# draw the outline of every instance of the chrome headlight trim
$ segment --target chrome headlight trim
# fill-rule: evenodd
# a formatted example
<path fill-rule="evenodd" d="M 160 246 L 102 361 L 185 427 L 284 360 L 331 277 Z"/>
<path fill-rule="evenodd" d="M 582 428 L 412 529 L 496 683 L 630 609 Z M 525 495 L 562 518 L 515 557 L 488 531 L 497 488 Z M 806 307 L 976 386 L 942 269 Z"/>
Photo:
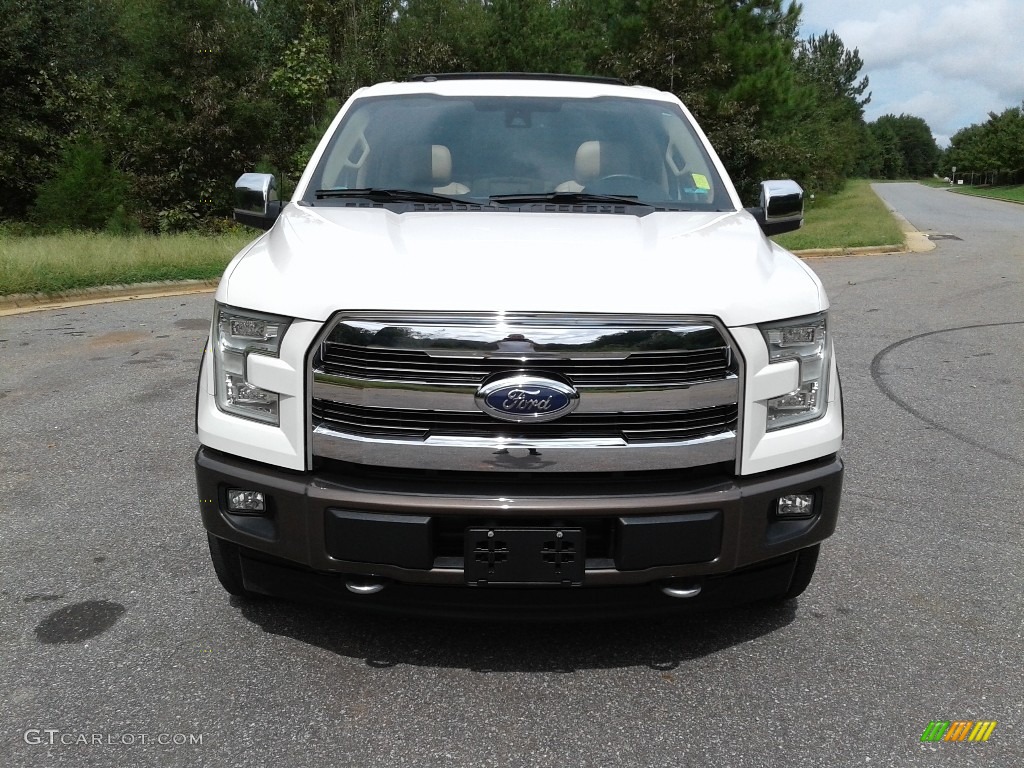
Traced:
<path fill-rule="evenodd" d="M 216 405 L 219 410 L 227 414 L 278 426 L 280 422 L 279 405 L 280 395 L 248 383 L 246 376 L 247 360 L 251 353 L 279 357 L 282 338 L 291 322 L 289 318 L 216 304 L 213 331 L 213 348 Z"/>
<path fill-rule="evenodd" d="M 831 340 L 828 333 L 827 311 L 814 315 L 758 325 L 768 349 L 770 364 L 795 359 L 799 364 L 798 389 L 767 401 L 766 431 L 772 431 L 814 421 L 822 417 L 827 410 L 831 347 Z"/>

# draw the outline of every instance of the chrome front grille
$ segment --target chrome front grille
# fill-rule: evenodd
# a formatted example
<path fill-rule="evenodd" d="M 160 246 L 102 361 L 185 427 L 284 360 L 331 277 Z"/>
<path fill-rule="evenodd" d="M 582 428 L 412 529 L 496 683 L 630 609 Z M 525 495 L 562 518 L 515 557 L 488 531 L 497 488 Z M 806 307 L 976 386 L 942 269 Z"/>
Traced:
<path fill-rule="evenodd" d="M 405 468 L 582 472 L 663 469 L 699 466 L 735 459 L 742 363 L 733 353 L 725 332 L 713 319 L 590 315 L 510 314 L 354 313 L 333 319 L 313 352 L 312 454 L 358 463 Z M 474 399 L 483 384 L 523 373 L 568 383 L 580 394 L 576 411 L 546 423 L 510 423 L 483 412 Z"/>

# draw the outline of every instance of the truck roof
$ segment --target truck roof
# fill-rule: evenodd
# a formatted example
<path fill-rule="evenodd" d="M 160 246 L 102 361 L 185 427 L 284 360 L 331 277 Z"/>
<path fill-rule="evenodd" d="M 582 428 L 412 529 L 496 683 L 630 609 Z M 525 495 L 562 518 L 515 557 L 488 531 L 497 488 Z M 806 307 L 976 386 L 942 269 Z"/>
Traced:
<path fill-rule="evenodd" d="M 366 97 L 422 93 L 455 96 L 561 97 L 590 98 L 609 96 L 625 98 L 679 102 L 674 95 L 645 86 L 628 85 L 614 78 L 523 73 L 457 73 L 459 74 L 419 75 L 406 81 L 380 83 L 360 89 L 352 96 Z"/>
<path fill-rule="evenodd" d="M 432 73 L 415 75 L 408 78 L 408 81 L 429 82 L 435 82 L 439 80 L 462 80 L 466 79 L 495 80 L 521 79 L 528 80 L 546 80 L 600 83 L 615 85 L 627 85 L 626 81 L 620 78 L 598 76 L 557 73 L 498 72 L 464 72 L 460 73 Z"/>

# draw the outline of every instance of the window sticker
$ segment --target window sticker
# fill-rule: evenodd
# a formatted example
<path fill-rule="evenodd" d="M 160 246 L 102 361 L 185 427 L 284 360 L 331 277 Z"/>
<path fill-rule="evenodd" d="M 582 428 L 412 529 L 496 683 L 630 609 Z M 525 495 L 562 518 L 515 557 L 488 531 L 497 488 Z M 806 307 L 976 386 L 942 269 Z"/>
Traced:
<path fill-rule="evenodd" d="M 692 182 L 692 186 L 684 187 L 683 193 L 687 195 L 702 197 L 710 195 L 711 191 L 711 187 L 707 177 L 701 174 L 691 173 L 689 175 Z"/>

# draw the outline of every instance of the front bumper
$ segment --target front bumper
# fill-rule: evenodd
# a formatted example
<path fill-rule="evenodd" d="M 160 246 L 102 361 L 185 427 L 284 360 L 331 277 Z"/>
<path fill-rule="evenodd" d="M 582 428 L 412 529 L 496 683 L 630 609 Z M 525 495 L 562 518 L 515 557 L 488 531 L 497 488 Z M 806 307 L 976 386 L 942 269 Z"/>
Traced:
<path fill-rule="evenodd" d="M 547 477 L 483 477 L 461 473 L 385 473 L 343 465 L 310 472 L 294 472 L 231 456 L 203 446 L 196 455 L 197 480 L 203 523 L 211 534 L 245 548 L 256 591 L 273 591 L 256 583 L 256 563 L 313 574 L 362 576 L 407 585 L 467 587 L 462 563 L 468 528 L 514 529 L 524 527 L 583 529 L 585 540 L 585 565 L 576 587 L 622 587 L 678 580 L 703 581 L 776 562 L 797 551 L 821 542 L 835 530 L 844 465 L 837 456 L 750 477 L 733 477 L 722 473 L 626 473 L 622 475 Z M 814 493 L 816 514 L 808 519 L 780 520 L 774 516 L 775 499 L 786 493 Z M 262 491 L 267 497 L 267 512 L 259 516 L 236 514 L 227 510 L 227 490 L 234 488 Z"/>

